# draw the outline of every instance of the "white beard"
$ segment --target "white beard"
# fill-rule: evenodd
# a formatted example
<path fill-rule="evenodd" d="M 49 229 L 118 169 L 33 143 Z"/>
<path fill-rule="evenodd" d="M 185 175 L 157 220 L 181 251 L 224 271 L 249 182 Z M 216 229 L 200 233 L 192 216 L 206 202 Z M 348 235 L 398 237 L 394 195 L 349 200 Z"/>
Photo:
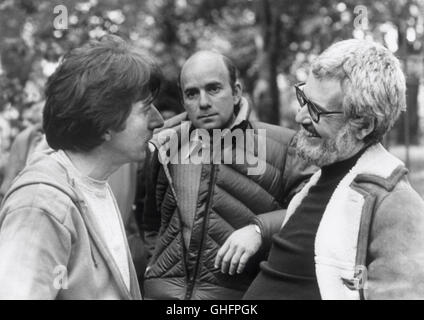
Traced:
<path fill-rule="evenodd" d="M 357 147 L 358 142 L 351 132 L 349 125 L 346 124 L 339 132 L 335 138 L 322 139 L 321 143 L 317 145 L 310 144 L 307 131 L 302 128 L 295 136 L 296 150 L 299 156 L 309 164 L 315 165 L 321 167 L 337 162 L 340 159 L 347 159 L 346 155 L 353 155 L 354 151 Z"/>

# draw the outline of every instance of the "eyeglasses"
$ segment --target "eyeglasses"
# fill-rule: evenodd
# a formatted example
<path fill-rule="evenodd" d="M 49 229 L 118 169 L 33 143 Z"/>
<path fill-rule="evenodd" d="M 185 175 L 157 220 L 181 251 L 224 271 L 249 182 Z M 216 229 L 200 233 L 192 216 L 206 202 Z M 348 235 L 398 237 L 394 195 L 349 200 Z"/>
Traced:
<path fill-rule="evenodd" d="M 300 82 L 294 86 L 296 90 L 296 95 L 298 102 L 302 108 L 306 104 L 308 108 L 308 111 L 312 120 L 316 123 L 318 123 L 321 115 L 337 114 L 341 114 L 344 112 L 338 111 L 320 111 L 321 107 L 307 98 L 304 93 L 300 88 L 301 86 L 305 85 L 305 82 Z"/>

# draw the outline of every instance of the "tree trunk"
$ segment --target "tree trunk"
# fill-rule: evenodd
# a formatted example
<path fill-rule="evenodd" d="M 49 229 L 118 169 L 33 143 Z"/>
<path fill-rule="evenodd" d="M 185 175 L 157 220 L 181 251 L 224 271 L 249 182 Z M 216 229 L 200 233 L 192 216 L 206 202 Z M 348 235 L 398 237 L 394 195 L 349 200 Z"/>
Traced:
<path fill-rule="evenodd" d="M 260 45 L 258 49 L 259 59 L 259 72 L 258 79 L 256 83 L 253 96 L 254 102 L 257 107 L 258 118 L 262 121 L 274 124 L 280 124 L 279 99 L 279 91 L 277 81 L 278 54 L 279 50 L 280 30 L 281 25 L 280 18 L 279 5 L 276 0 L 258 0 L 257 7 L 257 18 L 261 27 L 261 38 Z"/>
<path fill-rule="evenodd" d="M 403 144 L 405 143 L 405 131 L 408 130 L 409 138 L 410 143 L 415 145 L 419 143 L 419 126 L 418 103 L 419 79 L 411 76 L 407 83 L 407 99 L 408 117 L 408 121 L 406 121 L 405 116 L 401 116 L 399 120 L 397 125 L 398 129 L 397 142 Z M 407 123 L 408 127 L 407 129 L 405 127 L 405 123 Z"/>
<path fill-rule="evenodd" d="M 417 74 L 417 67 L 414 62 L 414 57 L 409 53 L 406 35 L 406 21 L 401 21 L 397 24 L 400 54 L 400 55 L 404 63 L 407 91 L 406 89 L 407 105 L 407 112 L 403 115 L 401 115 L 395 127 L 396 131 L 396 142 L 400 144 L 405 144 L 409 146 L 409 144 L 418 144 L 419 140 L 419 126 L 418 103 L 419 79 L 420 69 Z"/>

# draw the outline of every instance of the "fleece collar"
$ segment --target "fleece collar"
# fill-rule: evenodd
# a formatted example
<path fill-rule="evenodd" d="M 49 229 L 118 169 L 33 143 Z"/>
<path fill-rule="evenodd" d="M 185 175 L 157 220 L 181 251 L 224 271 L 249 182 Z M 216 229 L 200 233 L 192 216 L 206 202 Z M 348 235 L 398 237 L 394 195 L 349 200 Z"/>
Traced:
<path fill-rule="evenodd" d="M 400 160 L 391 154 L 379 143 L 369 147 L 359 159 L 352 169 L 349 172 L 340 182 L 333 193 L 327 206 L 326 212 L 330 206 L 331 208 L 336 200 L 342 198 L 340 193 L 345 193 L 345 191 L 358 176 L 369 176 L 375 181 L 382 180 L 386 180 L 394 176 L 394 172 L 400 167 L 404 167 L 404 163 Z M 309 189 L 317 183 L 321 175 L 321 169 L 312 176 L 310 180 L 300 192 L 293 198 L 288 207 L 286 216 L 283 225 L 284 225 L 309 192 Z"/>

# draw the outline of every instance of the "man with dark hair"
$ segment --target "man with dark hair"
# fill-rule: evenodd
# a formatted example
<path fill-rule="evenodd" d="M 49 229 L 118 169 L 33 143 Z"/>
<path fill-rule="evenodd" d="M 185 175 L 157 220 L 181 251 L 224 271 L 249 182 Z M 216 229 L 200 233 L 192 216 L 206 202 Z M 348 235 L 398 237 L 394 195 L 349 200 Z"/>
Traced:
<path fill-rule="evenodd" d="M 256 218 L 255 225 L 247 226 L 234 232 L 218 252 L 216 264 L 227 271 L 229 265 L 234 265 L 242 270 L 248 258 L 262 246 L 272 245 L 267 260 L 261 263 L 261 271 L 246 293 L 244 299 L 339 299 L 424 299 L 424 201 L 412 188 L 407 179 L 407 170 L 402 162 L 387 151 L 380 142 L 406 107 L 406 83 L 399 60 L 386 48 L 372 41 L 352 39 L 335 43 L 314 60 L 307 81 L 294 86 L 300 107 L 296 118 L 301 127 L 295 137 L 297 153 L 301 158 L 321 168 L 291 201 L 285 215 L 269 213 Z"/>
<path fill-rule="evenodd" d="M 269 211 L 282 209 L 307 175 L 302 161 L 296 158 L 291 143 L 294 134 L 291 130 L 249 120 L 249 104 L 241 95 L 241 85 L 237 78 L 237 71 L 229 59 L 216 52 L 202 51 L 190 57 L 181 69 L 180 88 L 186 112 L 166 121 L 164 129 L 154 137 L 153 142 L 157 149 L 150 164 L 146 203 L 143 219 L 143 231 L 150 255 L 150 259 L 145 275 L 144 288 L 145 298 L 152 299 L 240 299 L 258 271 L 258 261 L 251 263 L 243 273 L 222 274 L 213 264 L 218 249 L 235 229 L 250 223 L 255 216 Z M 262 172 L 250 172 L 252 163 L 233 161 L 239 157 L 257 155 L 262 151 L 259 156 Z M 205 156 L 200 164 L 184 160 L 200 155 L 212 154 L 208 160 Z M 164 163 L 162 155 L 181 157 L 181 162 Z M 248 144 L 248 134 L 253 134 L 259 143 L 251 149 Z M 167 141 L 167 133 L 176 133 L 168 138 L 181 137 L 178 141 Z M 184 132 L 190 133 L 190 141 L 183 139 Z M 215 131 L 223 132 L 222 136 L 215 137 Z M 229 154 L 230 162 L 222 161 Z M 258 260 L 266 253 L 262 252 L 257 256 Z M 171 155 L 177 147 L 176 154 Z"/>
<path fill-rule="evenodd" d="M 117 36 L 106 36 L 100 41 L 91 41 L 83 47 L 75 49 L 65 56 L 61 64 L 47 82 L 43 129 L 48 143 L 52 149 L 34 154 L 27 165 L 14 182 L 4 198 L 0 215 L 0 299 L 141 299 L 136 274 L 131 259 L 118 207 L 107 180 L 110 175 L 125 163 L 143 160 L 146 143 L 151 137 L 154 129 L 163 125 L 163 120 L 152 103 L 159 89 L 161 76 L 158 67 L 149 57 L 145 56 Z"/>

